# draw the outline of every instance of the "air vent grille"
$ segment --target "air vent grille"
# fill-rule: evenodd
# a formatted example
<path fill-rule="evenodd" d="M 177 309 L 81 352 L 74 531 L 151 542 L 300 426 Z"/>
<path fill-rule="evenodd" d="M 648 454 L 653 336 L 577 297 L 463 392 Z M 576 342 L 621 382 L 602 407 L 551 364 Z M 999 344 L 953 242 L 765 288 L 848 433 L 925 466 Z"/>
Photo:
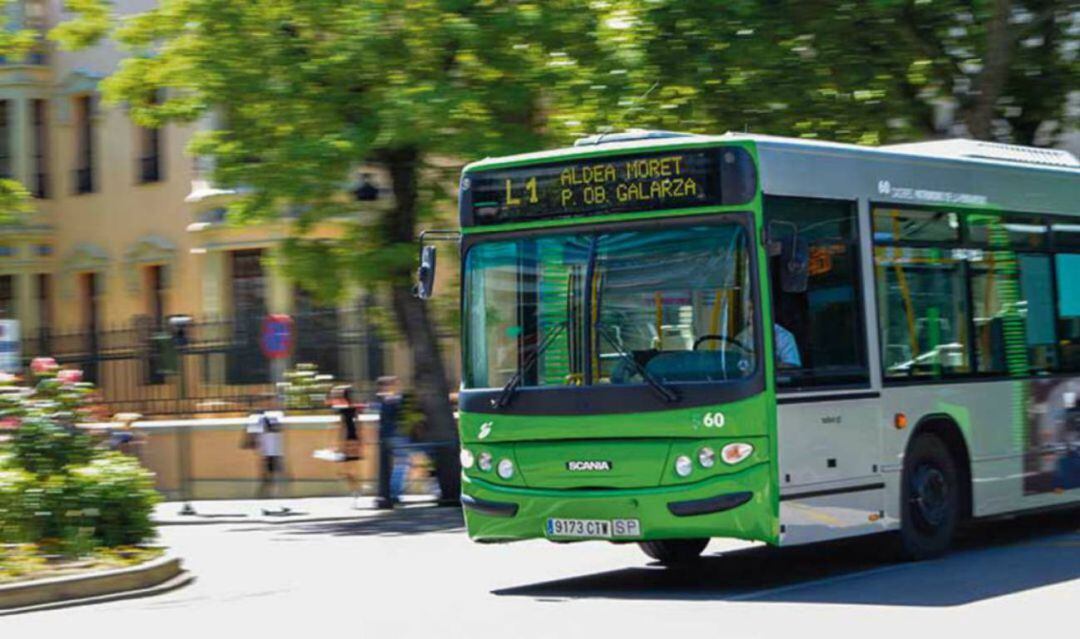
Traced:
<path fill-rule="evenodd" d="M 964 139 L 952 139 L 917 143 L 890 145 L 882 148 L 908 153 L 938 157 L 984 159 L 1021 164 L 1075 168 L 1080 168 L 1080 161 L 1071 153 L 1065 150 L 1024 146 Z"/>

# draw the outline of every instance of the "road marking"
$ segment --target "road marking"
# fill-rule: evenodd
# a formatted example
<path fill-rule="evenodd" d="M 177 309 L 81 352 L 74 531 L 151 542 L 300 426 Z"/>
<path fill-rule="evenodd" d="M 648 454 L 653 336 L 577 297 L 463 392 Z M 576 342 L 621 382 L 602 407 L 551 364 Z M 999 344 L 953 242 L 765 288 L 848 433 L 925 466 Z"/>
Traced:
<path fill-rule="evenodd" d="M 830 585 L 858 578 L 871 576 L 896 571 L 909 567 L 909 564 L 899 564 L 875 568 L 854 573 L 840 575 L 768 589 L 746 593 L 727 598 L 728 601 L 742 601 L 773 596 L 778 594 L 809 587 Z"/>

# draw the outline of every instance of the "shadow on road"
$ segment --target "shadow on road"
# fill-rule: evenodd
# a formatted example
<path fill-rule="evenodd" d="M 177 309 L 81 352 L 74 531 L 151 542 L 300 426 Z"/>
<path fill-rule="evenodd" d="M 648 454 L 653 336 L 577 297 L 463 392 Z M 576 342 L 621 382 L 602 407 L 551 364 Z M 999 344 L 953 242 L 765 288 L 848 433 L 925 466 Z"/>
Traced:
<path fill-rule="evenodd" d="M 891 563 L 882 557 L 884 546 L 890 541 L 882 536 L 792 548 L 761 547 L 707 556 L 692 566 L 668 569 L 656 564 L 515 587 L 494 591 L 495 595 L 553 598 L 605 598 L 667 600 L 712 600 L 816 603 L 940 607 L 961 605 L 1080 578 L 1080 509 L 1069 512 L 982 523 L 963 534 L 950 556 L 922 563 Z"/>
<path fill-rule="evenodd" d="M 288 525 L 287 533 L 298 535 L 366 536 L 387 535 L 407 535 L 464 530 L 464 523 L 460 507 L 413 506 L 393 510 L 359 519 L 345 521 L 298 523 Z"/>

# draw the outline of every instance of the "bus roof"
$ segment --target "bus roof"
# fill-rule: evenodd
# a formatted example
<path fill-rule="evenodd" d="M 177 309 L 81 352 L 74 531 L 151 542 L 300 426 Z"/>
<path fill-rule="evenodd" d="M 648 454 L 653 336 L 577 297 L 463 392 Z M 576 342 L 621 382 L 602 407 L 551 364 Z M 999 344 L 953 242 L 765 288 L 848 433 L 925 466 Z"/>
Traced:
<path fill-rule="evenodd" d="M 596 155 L 613 155 L 639 151 L 704 146 L 748 140 L 760 146 L 812 149 L 853 155 L 905 157 L 922 160 L 930 158 L 947 162 L 1047 171 L 1063 172 L 1068 175 L 1080 175 L 1080 161 L 1068 151 L 961 139 L 942 140 L 875 147 L 802 138 L 792 138 L 759 134 L 729 132 L 721 135 L 675 134 L 668 132 L 641 131 L 610 135 L 610 141 L 604 136 L 592 136 L 581 141 L 578 145 L 536 152 L 484 159 L 467 165 L 464 170 L 469 172 L 509 166 L 535 164 Z"/>

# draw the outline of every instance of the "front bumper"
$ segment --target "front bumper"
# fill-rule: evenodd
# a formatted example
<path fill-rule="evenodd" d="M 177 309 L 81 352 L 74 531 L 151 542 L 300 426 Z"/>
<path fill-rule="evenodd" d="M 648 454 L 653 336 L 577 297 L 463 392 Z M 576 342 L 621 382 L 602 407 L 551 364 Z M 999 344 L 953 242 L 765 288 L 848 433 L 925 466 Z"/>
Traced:
<path fill-rule="evenodd" d="M 463 476 L 463 500 L 468 533 L 473 540 L 483 542 L 500 542 L 544 537 L 548 518 L 589 519 L 638 519 L 641 523 L 642 536 L 633 540 L 646 540 L 711 537 L 728 537 L 777 543 L 779 530 L 776 498 L 768 463 L 761 463 L 738 472 L 712 477 L 693 484 L 635 489 L 536 489 L 500 486 L 477 478 Z"/>

